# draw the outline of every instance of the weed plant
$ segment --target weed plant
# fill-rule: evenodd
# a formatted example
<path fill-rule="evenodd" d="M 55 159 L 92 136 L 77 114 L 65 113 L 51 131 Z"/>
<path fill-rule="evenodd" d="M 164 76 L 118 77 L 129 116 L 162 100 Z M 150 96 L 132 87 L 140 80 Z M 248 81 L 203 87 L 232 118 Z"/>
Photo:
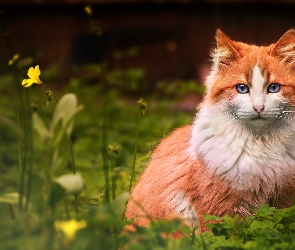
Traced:
<path fill-rule="evenodd" d="M 175 128 L 192 122 L 194 111 L 186 112 L 172 108 L 168 95 L 175 103 L 180 92 L 183 96 L 188 92 L 202 92 L 203 88 L 195 82 L 180 80 L 169 82 L 165 81 L 157 83 L 156 88 L 161 91 L 161 98 L 154 94 L 145 94 L 143 99 L 133 93 L 140 93 L 144 82 L 144 70 L 138 68 L 125 71 L 121 69 L 110 71 L 103 59 L 100 64 L 86 66 L 91 74 L 98 76 L 96 84 L 89 83 L 87 78 L 73 78 L 61 89 L 52 91 L 47 83 L 56 78 L 57 65 L 43 70 L 41 76 L 37 68 L 30 67 L 36 62 L 31 58 L 24 58 L 13 51 L 12 42 L 2 20 L 1 31 L 11 57 L 5 70 L 0 77 L 1 106 L 0 113 L 0 134 L 1 138 L 0 155 L 0 249 L 156 249 L 295 249 L 295 207 L 280 210 L 264 205 L 244 219 L 240 218 L 205 216 L 208 223 L 208 232 L 195 234 L 196 228 L 192 229 L 182 225 L 179 220 L 170 221 L 164 220 L 152 221 L 149 227 L 138 227 L 135 232 L 124 232 L 124 226 L 133 223 L 124 217 L 124 213 L 130 190 L 144 169 L 154 147 Z M 92 10 L 88 5 L 85 10 L 91 17 L 92 30 L 98 37 L 102 31 L 92 17 Z M 29 68 L 31 73 L 25 83 L 34 83 L 41 84 L 26 88 L 21 85 Z M 168 235 L 181 229 L 185 236 L 180 239 L 173 239 Z"/>

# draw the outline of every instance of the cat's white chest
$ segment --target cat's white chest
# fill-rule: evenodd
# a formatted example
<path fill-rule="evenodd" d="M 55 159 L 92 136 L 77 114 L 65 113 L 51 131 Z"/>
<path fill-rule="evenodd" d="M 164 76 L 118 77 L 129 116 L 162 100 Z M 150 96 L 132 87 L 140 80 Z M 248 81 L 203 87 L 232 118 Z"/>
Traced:
<path fill-rule="evenodd" d="M 239 190 L 248 190 L 257 191 L 264 187 L 266 183 L 270 193 L 277 186 L 282 184 L 295 174 L 295 136 L 287 135 L 283 133 L 277 135 L 261 136 L 255 136 L 247 131 L 239 124 L 231 122 L 217 110 L 214 114 L 211 110 L 203 108 L 198 115 L 194 123 L 190 143 L 189 152 L 192 158 L 200 157 L 205 161 L 208 166 L 208 171 L 221 177 L 230 182 L 231 186 Z"/>

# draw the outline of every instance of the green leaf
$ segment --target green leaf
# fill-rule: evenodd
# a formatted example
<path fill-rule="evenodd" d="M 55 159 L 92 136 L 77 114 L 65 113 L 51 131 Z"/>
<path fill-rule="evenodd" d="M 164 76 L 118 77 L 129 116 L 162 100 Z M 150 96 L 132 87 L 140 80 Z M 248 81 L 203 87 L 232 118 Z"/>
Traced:
<path fill-rule="evenodd" d="M 220 235 L 219 230 L 217 228 L 213 227 L 212 230 L 213 235 L 217 236 Z"/>
<path fill-rule="evenodd" d="M 282 230 L 284 227 L 284 225 L 280 224 L 278 224 L 274 227 L 278 230 Z"/>
<path fill-rule="evenodd" d="M 251 227 L 251 228 L 260 229 L 272 228 L 274 225 L 274 223 L 273 222 L 268 220 L 260 221 L 255 220 L 255 221 L 252 222 Z"/>
<path fill-rule="evenodd" d="M 6 203 L 14 205 L 18 204 L 19 194 L 20 193 L 14 192 L 12 193 L 8 193 L 4 195 L 0 196 L 0 203 Z"/>
<path fill-rule="evenodd" d="M 261 215 L 274 212 L 275 211 L 277 210 L 273 207 L 271 207 L 267 204 L 264 204 L 262 205 L 256 210 L 256 214 L 259 215 Z"/>
<path fill-rule="evenodd" d="M 125 207 L 129 198 L 130 197 L 128 192 L 126 192 L 120 195 L 111 203 L 109 205 L 112 210 L 113 211 L 119 216 L 121 216 L 125 210 Z"/>
<path fill-rule="evenodd" d="M 186 235 L 192 234 L 193 233 L 197 230 L 198 226 L 193 229 L 192 229 L 188 226 L 182 226 L 181 229 L 182 232 Z"/>
<path fill-rule="evenodd" d="M 53 208 L 54 208 L 57 203 L 63 198 L 65 193 L 65 189 L 59 184 L 55 182 L 52 182 L 50 188 L 50 192 L 48 202 L 50 207 Z"/>
<path fill-rule="evenodd" d="M 167 220 L 161 219 L 163 220 L 153 221 L 151 223 L 151 227 L 155 232 L 164 233 L 171 233 L 175 232 L 179 230 L 181 225 L 181 220 L 176 220 L 178 219 L 172 220 Z"/>
<path fill-rule="evenodd" d="M 210 220 L 215 221 L 219 221 L 222 219 L 220 217 L 212 215 L 205 214 L 204 217 L 204 218 L 206 221 Z"/>
<path fill-rule="evenodd" d="M 7 126 L 7 128 L 11 130 L 16 137 L 21 138 L 23 137 L 23 131 L 21 127 L 19 127 L 17 123 L 16 123 L 12 120 L 3 114 L 0 113 L 0 122 L 1 122 Z"/>
<path fill-rule="evenodd" d="M 37 132 L 41 138 L 41 140 L 43 140 L 50 137 L 50 132 L 44 123 L 42 119 L 39 115 L 38 113 L 34 112 L 32 116 L 33 126 L 33 127 Z"/>
<path fill-rule="evenodd" d="M 74 117 L 79 111 L 83 109 L 83 106 L 78 106 L 76 95 L 72 94 L 65 94 L 59 101 L 55 109 L 53 116 L 53 120 L 50 129 L 51 133 L 53 134 L 54 140 L 53 144 L 55 145 L 58 144 L 61 139 L 65 134 L 68 136 L 70 135 L 73 127 L 72 121 Z"/>
<path fill-rule="evenodd" d="M 232 218 L 228 216 L 224 216 L 223 219 L 226 223 L 227 225 L 227 229 L 229 227 L 233 227 L 235 222 L 235 219 Z"/>

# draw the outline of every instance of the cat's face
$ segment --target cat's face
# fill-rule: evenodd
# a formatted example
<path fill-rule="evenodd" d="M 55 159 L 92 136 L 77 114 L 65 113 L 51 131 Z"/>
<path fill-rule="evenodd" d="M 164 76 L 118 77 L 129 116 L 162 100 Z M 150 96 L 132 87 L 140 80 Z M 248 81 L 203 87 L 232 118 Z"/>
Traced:
<path fill-rule="evenodd" d="M 207 81 L 207 91 L 206 100 L 212 104 L 221 106 L 223 111 L 228 118 L 235 122 L 240 124 L 255 134 L 274 132 L 279 129 L 286 129 L 295 119 L 295 31 L 288 31 L 276 44 L 265 47 L 260 47 L 232 41 L 221 32 L 217 31 L 217 48 L 213 56 L 214 65 L 212 72 Z"/>

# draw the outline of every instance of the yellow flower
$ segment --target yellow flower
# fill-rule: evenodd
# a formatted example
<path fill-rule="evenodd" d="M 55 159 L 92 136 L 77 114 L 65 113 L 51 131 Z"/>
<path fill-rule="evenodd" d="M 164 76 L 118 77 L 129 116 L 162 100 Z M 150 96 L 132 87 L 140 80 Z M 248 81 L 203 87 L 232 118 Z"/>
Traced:
<path fill-rule="evenodd" d="M 29 69 L 27 75 L 28 75 L 30 79 L 25 79 L 22 81 L 22 85 L 24 85 L 24 87 L 28 87 L 32 85 L 33 83 L 40 84 L 44 84 L 40 81 L 39 77 L 41 73 L 41 72 L 38 65 L 35 68 L 31 67 Z"/>
<path fill-rule="evenodd" d="M 143 115 L 145 115 L 145 113 L 147 110 L 147 105 L 146 101 L 142 98 L 140 98 L 140 100 L 136 103 L 139 104 L 140 108 L 140 110 L 141 110 Z"/>
<path fill-rule="evenodd" d="M 16 54 L 12 57 L 13 58 L 9 60 L 8 65 L 9 66 L 13 65 L 13 63 L 19 59 L 20 55 L 21 54 Z"/>
<path fill-rule="evenodd" d="M 87 225 L 86 221 L 85 220 L 79 221 L 72 219 L 74 220 L 64 221 L 55 221 L 55 223 L 54 224 L 56 229 L 60 230 L 65 234 L 66 238 L 69 242 L 73 240 L 75 236 L 77 231 L 86 227 Z"/>
<path fill-rule="evenodd" d="M 92 9 L 90 5 L 86 5 L 84 8 L 84 10 L 88 15 L 92 15 Z"/>

